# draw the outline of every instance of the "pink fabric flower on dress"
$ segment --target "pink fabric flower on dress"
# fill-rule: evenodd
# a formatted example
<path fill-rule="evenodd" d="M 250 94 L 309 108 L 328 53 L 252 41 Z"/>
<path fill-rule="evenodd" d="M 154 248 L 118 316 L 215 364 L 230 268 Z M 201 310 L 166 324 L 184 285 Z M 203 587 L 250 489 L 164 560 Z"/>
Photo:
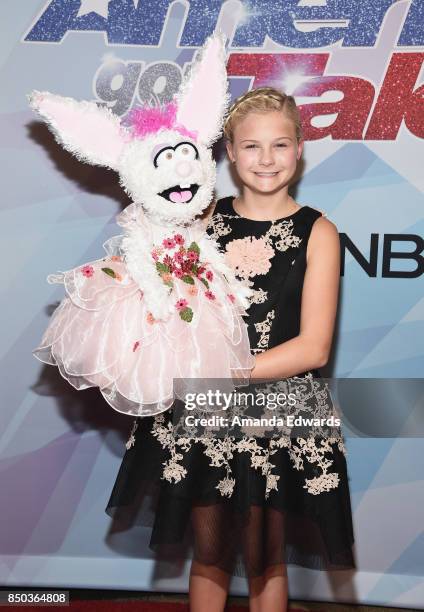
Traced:
<path fill-rule="evenodd" d="M 208 290 L 206 291 L 205 292 L 205 296 L 210 300 L 215 300 L 215 296 L 212 291 Z"/>
<path fill-rule="evenodd" d="M 187 256 L 188 260 L 192 262 L 196 262 L 198 260 L 198 256 L 199 257 L 197 252 L 191 250 L 187 252 Z"/>
<path fill-rule="evenodd" d="M 235 301 L 235 296 L 232 294 L 227 294 L 228 297 L 231 302 L 234 303 Z"/>
<path fill-rule="evenodd" d="M 268 244 L 264 238 L 256 238 L 251 235 L 243 239 L 236 239 L 230 242 L 226 246 L 226 251 L 225 255 L 227 262 L 239 276 L 246 278 L 264 274 L 268 272 L 271 266 L 270 259 L 275 255 L 273 247 Z"/>
<path fill-rule="evenodd" d="M 183 254 L 179 252 L 176 252 L 173 257 L 174 261 L 180 264 L 183 262 L 184 258 Z"/>
<path fill-rule="evenodd" d="M 86 277 L 92 277 L 94 274 L 94 268 L 90 265 L 86 265 L 81 268 L 81 270 L 82 274 Z"/>
<path fill-rule="evenodd" d="M 172 274 L 168 272 L 165 272 L 161 274 L 161 277 L 164 283 L 168 283 L 172 281 Z"/>
<path fill-rule="evenodd" d="M 182 278 L 183 274 L 182 270 L 178 268 L 176 268 L 173 273 L 176 278 Z"/>
<path fill-rule="evenodd" d="M 196 286 L 194 285 L 188 285 L 186 289 L 188 294 L 188 295 L 192 296 L 196 296 L 198 294 L 198 290 Z"/>
<path fill-rule="evenodd" d="M 205 275 L 207 280 L 210 281 L 214 280 L 213 279 L 213 275 L 212 271 L 208 270 Z"/>
<path fill-rule="evenodd" d="M 147 322 L 152 325 L 153 324 L 156 322 L 151 312 L 148 312 L 146 318 Z"/>
<path fill-rule="evenodd" d="M 176 302 L 175 307 L 178 309 L 176 310 L 181 310 L 185 308 L 188 304 L 187 300 L 183 298 L 181 299 L 180 299 Z"/>
<path fill-rule="evenodd" d="M 171 249 L 175 247 L 176 245 L 175 240 L 172 238 L 165 238 L 162 243 L 165 248 L 167 249 Z"/>
<path fill-rule="evenodd" d="M 184 239 L 182 235 L 180 234 L 175 234 L 174 236 L 174 240 L 177 245 L 183 245 L 184 243 Z"/>

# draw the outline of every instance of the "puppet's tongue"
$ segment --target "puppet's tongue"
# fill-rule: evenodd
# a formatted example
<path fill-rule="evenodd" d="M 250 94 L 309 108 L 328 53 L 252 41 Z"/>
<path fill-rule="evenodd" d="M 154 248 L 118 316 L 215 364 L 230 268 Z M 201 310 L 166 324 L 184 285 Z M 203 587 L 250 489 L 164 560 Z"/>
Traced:
<path fill-rule="evenodd" d="M 189 190 L 179 192 L 175 191 L 170 193 L 169 198 L 172 202 L 186 202 L 191 199 L 193 193 Z"/>

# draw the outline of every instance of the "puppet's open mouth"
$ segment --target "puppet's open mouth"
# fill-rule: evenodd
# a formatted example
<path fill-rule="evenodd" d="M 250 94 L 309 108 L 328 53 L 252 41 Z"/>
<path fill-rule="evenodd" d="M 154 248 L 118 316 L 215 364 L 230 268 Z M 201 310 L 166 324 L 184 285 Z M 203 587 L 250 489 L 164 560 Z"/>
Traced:
<path fill-rule="evenodd" d="M 187 186 L 176 185 L 172 187 L 165 190 L 158 194 L 159 195 L 169 201 L 175 203 L 189 203 L 193 198 L 196 194 L 199 188 L 199 184 L 191 184 Z"/>

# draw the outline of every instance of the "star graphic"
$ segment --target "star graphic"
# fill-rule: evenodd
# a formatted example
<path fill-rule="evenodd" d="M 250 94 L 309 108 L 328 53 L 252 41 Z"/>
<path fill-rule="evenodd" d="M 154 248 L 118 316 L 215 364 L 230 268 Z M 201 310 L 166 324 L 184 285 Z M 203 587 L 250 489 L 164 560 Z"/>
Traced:
<path fill-rule="evenodd" d="M 89 13 L 94 12 L 103 17 L 107 20 L 108 14 L 108 7 L 110 0 L 81 0 L 81 5 L 77 15 L 78 18 Z"/>

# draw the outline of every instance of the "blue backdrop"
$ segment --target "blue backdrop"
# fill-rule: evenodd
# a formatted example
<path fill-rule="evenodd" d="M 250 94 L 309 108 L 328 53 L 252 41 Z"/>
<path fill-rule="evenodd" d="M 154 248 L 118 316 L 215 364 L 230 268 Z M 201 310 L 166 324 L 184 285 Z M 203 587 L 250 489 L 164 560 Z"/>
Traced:
<path fill-rule="evenodd" d="M 113 172 L 81 164 L 56 144 L 52 136 L 29 109 L 25 94 L 36 89 L 104 103 L 123 116 L 135 102 L 169 100 L 203 40 L 218 26 L 229 38 L 228 72 L 233 96 L 255 85 L 274 84 L 293 94 L 301 107 L 306 134 L 303 175 L 295 190 L 296 201 L 324 210 L 340 231 L 345 256 L 334 352 L 328 373 L 345 378 L 420 378 L 424 369 L 423 227 L 424 47 L 424 10 L 422 1 L 280 0 L 191 0 L 30 0 L 14 3 L 1 1 L 0 71 L 2 87 L 0 113 L 2 273 L 2 401 L 0 436 L 0 554 L 0 581 L 6 585 L 86 587 L 186 591 L 189 562 L 181 568 L 155 563 L 148 548 L 149 530 L 113 531 L 104 511 L 123 453 L 132 420 L 113 411 L 94 389 L 77 393 L 61 379 L 55 368 L 44 367 L 31 356 L 64 289 L 46 284 L 46 275 L 100 257 L 104 240 L 119 232 L 114 216 L 128 203 Z M 290 597 L 424 607 L 424 439 L 400 437 L 347 437 L 358 572 L 329 574 L 289 566 Z M 219 196 L 235 193 L 226 159 L 220 158 L 217 190 Z M 231 593 L 248 593 L 245 579 L 233 577 Z"/>

